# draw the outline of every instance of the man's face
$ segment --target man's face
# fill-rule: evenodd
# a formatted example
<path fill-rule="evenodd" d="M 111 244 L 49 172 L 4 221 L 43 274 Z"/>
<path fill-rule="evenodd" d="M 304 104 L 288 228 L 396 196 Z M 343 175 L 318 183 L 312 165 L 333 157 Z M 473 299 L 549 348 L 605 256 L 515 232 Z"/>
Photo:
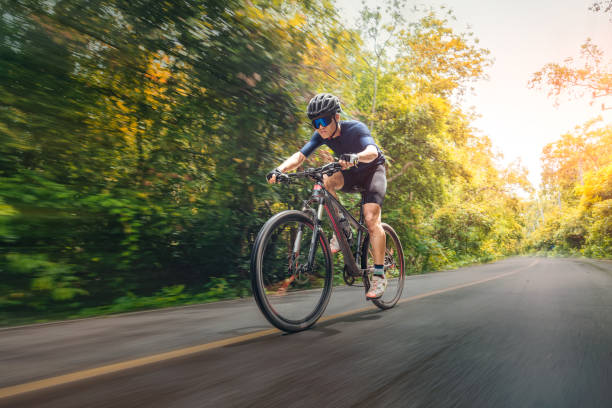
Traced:
<path fill-rule="evenodd" d="M 337 128 L 336 124 L 333 119 L 337 122 L 339 119 L 340 114 L 336 114 L 329 117 L 329 123 L 327 126 L 323 126 L 319 123 L 316 124 L 320 127 L 318 127 L 317 130 L 322 138 L 324 139 L 328 139 L 332 137 Z"/>

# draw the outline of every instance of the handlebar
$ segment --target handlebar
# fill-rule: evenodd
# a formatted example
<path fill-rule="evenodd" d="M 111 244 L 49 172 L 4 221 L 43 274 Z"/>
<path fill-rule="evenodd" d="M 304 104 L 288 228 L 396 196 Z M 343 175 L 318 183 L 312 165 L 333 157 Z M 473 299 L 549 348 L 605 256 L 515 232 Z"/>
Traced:
<path fill-rule="evenodd" d="M 292 179 L 301 178 L 311 178 L 318 181 L 323 181 L 323 176 L 325 175 L 330 176 L 342 170 L 341 165 L 337 162 L 333 162 L 325 165 L 321 167 L 315 168 L 309 168 L 304 171 L 300 172 L 290 173 L 283 173 L 277 176 L 276 180 L 280 183 L 289 183 Z"/>

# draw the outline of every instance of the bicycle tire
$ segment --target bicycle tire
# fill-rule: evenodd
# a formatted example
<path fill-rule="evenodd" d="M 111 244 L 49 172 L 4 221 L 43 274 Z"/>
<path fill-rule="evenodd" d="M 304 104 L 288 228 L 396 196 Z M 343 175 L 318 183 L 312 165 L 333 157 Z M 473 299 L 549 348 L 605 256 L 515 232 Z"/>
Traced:
<path fill-rule="evenodd" d="M 296 272 L 306 265 L 314 226 L 312 218 L 303 212 L 294 210 L 288 210 L 275 215 L 267 221 L 261 229 L 255 241 L 251 259 L 251 283 L 255 300 L 262 313 L 271 324 L 285 332 L 297 332 L 313 326 L 324 312 L 330 299 L 333 283 L 333 264 L 328 242 L 324 234 L 320 233 L 316 245 L 314 271 L 300 273 Z M 298 257 L 294 261 L 291 257 L 300 226 L 302 226 L 303 235 L 299 245 Z"/>
<path fill-rule="evenodd" d="M 386 290 L 382 297 L 377 299 L 373 299 L 372 302 L 381 309 L 385 310 L 394 307 L 401 297 L 403 290 L 405 278 L 405 263 L 403 250 L 401 243 L 397 234 L 391 226 L 385 223 L 382 223 L 383 230 L 385 231 L 386 237 L 385 264 L 385 273 L 389 282 Z M 364 269 L 369 268 L 373 268 L 373 263 L 371 251 L 369 244 L 370 237 L 367 233 L 362 244 L 362 252 L 361 267 Z"/>

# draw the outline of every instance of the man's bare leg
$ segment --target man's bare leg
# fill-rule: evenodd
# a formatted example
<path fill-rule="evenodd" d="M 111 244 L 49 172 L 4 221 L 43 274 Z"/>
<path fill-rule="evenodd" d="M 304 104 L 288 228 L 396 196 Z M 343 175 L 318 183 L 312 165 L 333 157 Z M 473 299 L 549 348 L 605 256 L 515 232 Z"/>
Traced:
<path fill-rule="evenodd" d="M 374 262 L 374 269 L 370 287 L 366 295 L 366 299 L 376 299 L 381 297 L 384 293 L 388 282 L 384 273 L 384 260 L 386 244 L 386 236 L 381 221 L 381 206 L 375 203 L 366 203 L 364 206 L 364 216 L 370 237 L 370 241 L 373 253 L 372 255 Z"/>
<path fill-rule="evenodd" d="M 338 199 L 336 191 L 342 189 L 344 182 L 344 178 L 341 172 L 337 172 L 330 176 L 324 176 L 324 186 L 334 197 L 334 198 Z"/>
<path fill-rule="evenodd" d="M 375 203 L 367 203 L 363 205 L 365 222 L 369 232 L 370 238 L 370 242 L 372 247 L 374 264 L 383 265 L 386 245 L 386 237 L 381 221 L 381 206 Z"/>

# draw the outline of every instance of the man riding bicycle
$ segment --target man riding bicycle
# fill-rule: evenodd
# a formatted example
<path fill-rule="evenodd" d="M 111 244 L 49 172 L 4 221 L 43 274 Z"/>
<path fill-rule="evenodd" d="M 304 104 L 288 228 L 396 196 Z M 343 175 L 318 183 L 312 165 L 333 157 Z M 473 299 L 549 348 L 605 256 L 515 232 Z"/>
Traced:
<path fill-rule="evenodd" d="M 332 175 L 323 177 L 325 188 L 337 199 L 336 191 L 353 192 L 356 187 L 364 190 L 364 219 L 369 232 L 373 252 L 374 268 L 371 288 L 365 296 L 369 299 L 379 299 L 383 294 L 388 283 L 384 273 L 384 259 L 386 243 L 386 236 L 381 224 L 381 209 L 387 186 L 384 156 L 372 137 L 366 125 L 358 121 L 353 120 L 339 121 L 341 110 L 339 98 L 326 92 L 313 96 L 308 105 L 307 114 L 315 130 L 310 141 L 299 151 L 295 153 L 267 175 L 268 183 L 276 183 L 276 175 L 293 170 L 300 166 L 311 153 L 323 144 L 329 146 L 340 159 L 339 162 L 343 170 Z M 330 243 L 331 250 L 335 253 L 340 249 L 335 233 Z"/>

